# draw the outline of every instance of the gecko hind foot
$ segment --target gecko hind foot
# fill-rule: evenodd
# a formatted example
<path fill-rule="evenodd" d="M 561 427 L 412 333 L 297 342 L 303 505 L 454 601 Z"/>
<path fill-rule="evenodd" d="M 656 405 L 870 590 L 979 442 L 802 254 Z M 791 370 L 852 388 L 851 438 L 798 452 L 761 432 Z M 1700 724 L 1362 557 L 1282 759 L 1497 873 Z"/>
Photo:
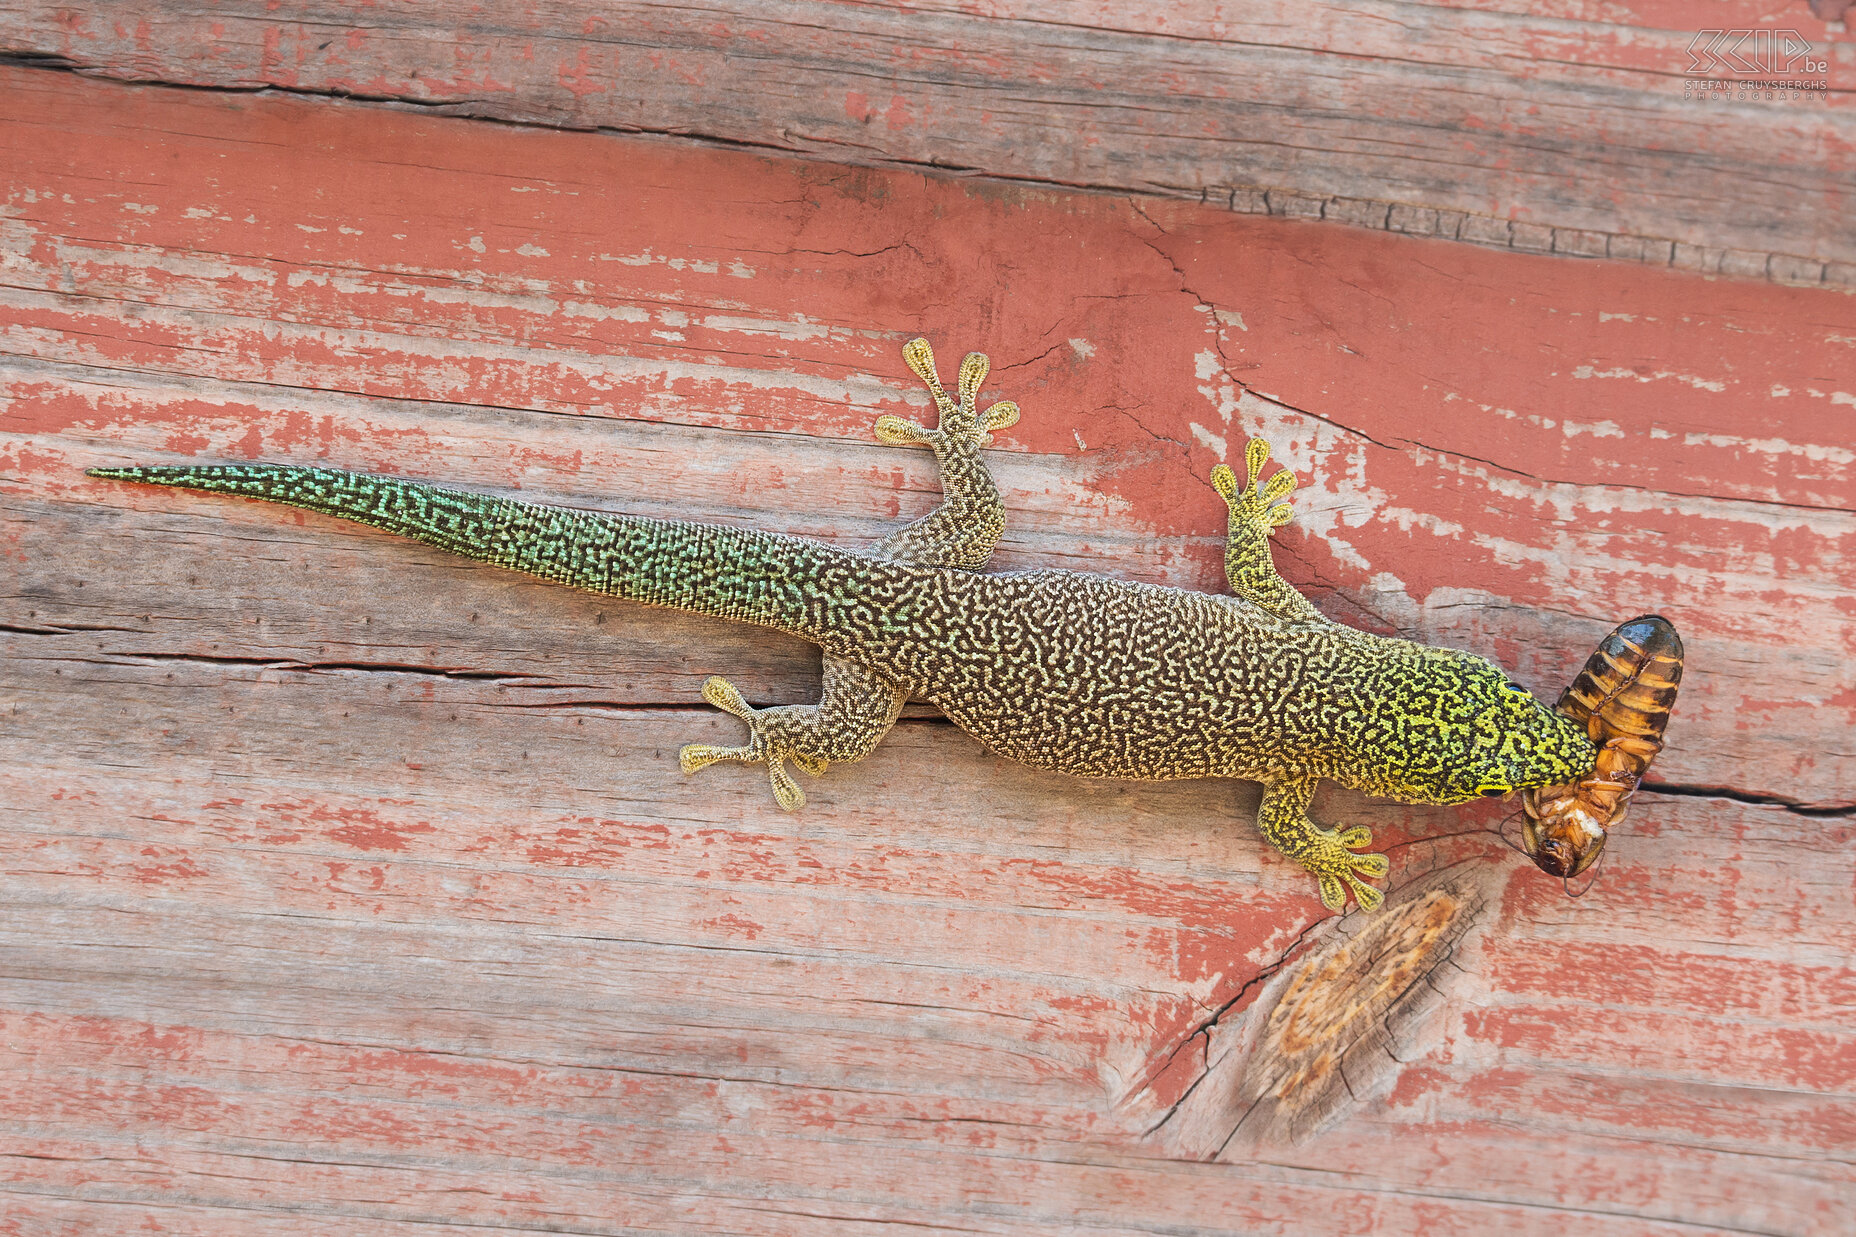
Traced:
<path fill-rule="evenodd" d="M 1017 422 L 1021 411 L 1013 401 L 1000 401 L 982 412 L 977 411 L 977 394 L 990 368 L 989 358 L 983 353 L 969 353 L 963 360 L 958 378 L 959 403 L 949 397 L 938 379 L 933 352 L 927 340 L 917 337 L 904 346 L 904 357 L 910 368 L 926 385 L 938 411 L 938 423 L 934 430 L 897 416 L 886 414 L 878 418 L 873 429 L 879 440 L 892 445 L 927 445 L 940 449 L 961 446 L 983 447 L 990 443 L 992 431 L 1003 429 Z"/>
<path fill-rule="evenodd" d="M 1234 472 L 1222 463 L 1213 469 L 1210 480 L 1227 504 L 1235 519 L 1251 522 L 1259 534 L 1266 537 L 1291 520 L 1294 512 L 1287 499 L 1297 484 L 1294 474 L 1287 468 L 1279 470 L 1265 483 L 1259 485 L 1259 477 L 1272 452 L 1267 440 L 1253 437 L 1246 446 L 1247 479 L 1239 488 Z"/>
<path fill-rule="evenodd" d="M 1349 890 L 1363 911 L 1373 912 L 1383 903 L 1384 893 L 1359 878 L 1380 879 L 1389 873 L 1389 861 L 1383 854 L 1358 852 L 1372 843 L 1372 832 L 1367 826 L 1354 826 L 1336 833 L 1321 830 L 1315 852 L 1303 861 L 1304 866 L 1318 878 L 1323 904 L 1337 912 L 1345 911 Z"/>
<path fill-rule="evenodd" d="M 750 728 L 750 741 L 746 746 L 732 748 L 700 743 L 685 745 L 679 752 L 679 764 L 685 773 L 692 773 L 719 762 L 766 763 L 774 798 L 785 811 L 795 811 L 804 805 L 807 798 L 785 767 L 784 760 L 789 757 L 805 771 L 815 776 L 825 772 L 826 761 L 775 747 L 766 738 L 758 710 L 748 704 L 731 684 L 718 676 L 710 676 L 703 685 L 702 695 L 708 703 L 744 721 Z"/>
<path fill-rule="evenodd" d="M 1221 463 L 1213 469 L 1210 480 L 1228 506 L 1228 522 L 1225 555 L 1225 572 L 1235 594 L 1282 621 L 1301 623 L 1326 622 L 1308 599 L 1277 572 L 1270 546 L 1271 534 L 1289 522 L 1294 512 L 1287 499 L 1296 486 L 1296 477 L 1286 466 L 1260 482 L 1263 469 L 1272 453 L 1268 441 L 1253 437 L 1246 446 L 1246 477 L 1241 486 L 1232 470 Z"/>

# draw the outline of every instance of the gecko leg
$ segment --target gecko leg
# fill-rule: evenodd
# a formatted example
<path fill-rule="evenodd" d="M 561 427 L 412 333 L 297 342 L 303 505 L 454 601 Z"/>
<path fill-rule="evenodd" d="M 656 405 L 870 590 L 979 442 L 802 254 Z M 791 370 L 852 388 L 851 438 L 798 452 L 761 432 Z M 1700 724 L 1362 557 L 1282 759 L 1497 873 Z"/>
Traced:
<path fill-rule="evenodd" d="M 1385 877 L 1390 867 L 1385 855 L 1355 853 L 1371 844 L 1371 830 L 1361 825 L 1337 832 L 1317 826 L 1306 814 L 1315 786 L 1314 777 L 1267 782 L 1259 813 L 1259 830 L 1281 853 L 1318 877 L 1323 904 L 1335 911 L 1345 911 L 1349 889 L 1363 910 L 1376 910 L 1384 900 L 1382 892 L 1359 879 Z"/>
<path fill-rule="evenodd" d="M 1004 531 L 1004 509 L 997 488 L 979 453 L 991 440 L 992 432 L 1013 425 L 1020 415 L 1016 403 L 1001 401 L 980 412 L 976 396 L 989 370 L 989 359 L 979 352 L 966 355 L 959 373 L 958 402 L 948 396 L 940 384 L 931 347 L 918 337 L 904 347 L 904 359 L 927 387 L 939 414 L 934 430 L 889 414 L 879 418 L 873 427 L 879 440 L 894 445 L 927 445 L 935 452 L 944 496 L 940 507 L 882 540 L 876 549 L 884 557 L 927 565 L 974 569 L 985 566 Z"/>
<path fill-rule="evenodd" d="M 969 353 L 963 360 L 958 379 L 958 402 L 949 398 L 940 383 L 931 346 L 919 337 L 904 346 L 904 359 L 928 389 L 938 412 L 934 431 L 893 416 L 880 417 L 874 429 L 881 440 L 894 445 L 928 445 L 935 453 L 944 499 L 938 508 L 883 539 L 875 548 L 882 557 L 921 565 L 976 570 L 985 566 L 1004 531 L 1004 505 L 980 451 L 991 442 L 992 432 L 1013 425 L 1020 415 L 1016 404 L 1006 400 L 979 412 L 976 399 L 991 365 L 984 353 Z M 816 707 L 791 709 L 778 722 L 790 746 L 818 760 L 821 774 L 827 761 L 847 762 L 865 757 L 895 721 L 908 697 L 908 690 L 894 686 L 860 665 L 826 654 L 823 659 L 824 696 Z"/>
<path fill-rule="evenodd" d="M 906 362 L 927 387 L 939 414 L 934 430 L 893 416 L 879 417 L 874 432 L 886 444 L 930 446 L 937 460 L 945 500 L 935 510 L 885 538 L 875 549 L 881 557 L 924 565 L 974 569 L 985 566 L 1004 530 L 1004 505 L 979 452 L 991 442 L 991 432 L 1014 424 L 1020 412 L 1009 400 L 979 412 L 976 398 L 990 367 L 986 355 L 971 353 L 961 363 L 957 403 L 941 387 L 930 345 L 918 337 L 903 348 Z M 811 775 L 822 775 L 831 763 L 849 763 L 867 756 L 895 722 L 910 693 L 859 664 L 826 654 L 823 659 L 823 693 L 817 705 L 753 709 L 724 679 L 712 678 L 704 686 L 705 699 L 749 724 L 749 744 L 735 749 L 696 743 L 681 749 L 679 762 L 687 773 L 717 762 L 766 763 L 776 800 L 789 812 L 805 804 L 805 795 L 784 767 L 786 759 Z"/>
<path fill-rule="evenodd" d="M 706 744 L 687 744 L 679 753 L 680 766 L 689 774 L 716 762 L 766 763 L 775 799 L 788 812 L 804 805 L 805 795 L 785 768 L 786 759 L 813 776 L 823 775 L 830 763 L 862 760 L 892 727 L 908 695 L 857 663 L 825 658 L 824 690 L 819 704 L 756 709 L 745 702 L 737 690 L 725 680 L 714 676 L 704 683 L 703 696 L 709 703 L 745 721 L 750 729 L 749 742 L 744 747 L 729 748 Z"/>
<path fill-rule="evenodd" d="M 1327 622 L 1305 597 L 1280 577 L 1274 566 L 1268 539 L 1272 533 L 1291 519 L 1294 512 L 1286 500 L 1297 484 L 1293 473 L 1285 468 L 1275 473 L 1267 483 L 1258 484 L 1261 472 L 1271 453 L 1267 441 L 1255 437 L 1246 447 L 1247 478 L 1241 489 L 1231 468 L 1221 464 L 1213 469 L 1210 480 L 1227 504 L 1229 515 L 1225 560 L 1226 574 L 1236 595 L 1283 620 Z"/>

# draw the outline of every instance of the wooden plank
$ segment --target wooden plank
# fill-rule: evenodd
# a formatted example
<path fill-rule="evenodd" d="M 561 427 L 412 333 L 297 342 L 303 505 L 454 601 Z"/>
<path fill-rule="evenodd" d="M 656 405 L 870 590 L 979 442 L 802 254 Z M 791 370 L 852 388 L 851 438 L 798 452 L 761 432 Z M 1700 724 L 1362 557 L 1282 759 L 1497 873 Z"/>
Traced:
<path fill-rule="evenodd" d="M 1849 230 L 1856 148 L 1856 40 L 1800 4 L 1777 14 L 1754 2 L 1514 5 L 1438 2 L 1081 5 L 1050 0 L 996 4 L 875 5 L 847 0 L 728 0 L 696 10 L 656 4 L 504 1 L 434 9 L 327 0 L 288 6 L 233 0 L 202 6 L 155 0 L 48 6 L 0 2 L 0 48 L 126 79 L 395 99 L 469 115 L 541 124 L 693 136 L 856 163 L 946 168 L 1004 178 L 1203 198 L 1245 210 L 1304 215 L 1542 251 L 1651 260 L 1759 278 L 1856 283 L 1856 241 Z M 1810 49 L 1778 64 L 1745 59 L 1769 44 L 1730 42 L 1740 60 L 1707 56 L 1701 30 L 1791 32 Z M 1777 78 L 1816 87 L 1768 98 L 1738 84 Z"/>
<path fill-rule="evenodd" d="M 375 107 L 132 87 L 19 69 L 0 72 L 6 181 L 0 285 L 3 694 L 0 859 L 1 1232 L 639 1231 L 1305 1232 L 1313 1223 L 1392 1233 L 1835 1232 L 1852 1180 L 1851 755 L 1838 740 L 1856 720 L 1849 297 L 1607 263 L 1579 264 L 1187 206 L 961 183 L 591 135 L 536 133 Z M 1202 479 L 1252 432 L 1266 433 L 1303 480 L 1283 566 L 1337 617 L 1487 652 L 1550 692 L 1619 617 L 1660 608 L 1688 639 L 1691 667 L 1666 754 L 1587 898 L 1574 903 L 1494 838 L 1499 809 L 1407 809 L 1325 789 L 1321 817 L 1373 825 L 1405 884 L 1473 876 L 1478 912 L 1379 1075 L 1320 1132 L 1216 1160 L 1172 1131 L 1236 1127 L 1244 1028 L 1337 938 L 1305 879 L 1255 837 L 1253 785 L 1086 783 L 1009 766 L 926 715 L 905 722 L 871 759 L 811 783 L 804 813 L 780 814 L 756 770 L 676 771 L 676 746 L 735 733 L 695 699 L 703 675 L 728 672 L 757 700 L 802 700 L 816 690 L 815 653 L 782 636 L 575 595 L 304 512 L 84 480 L 96 462 L 265 458 L 406 473 L 566 502 L 865 541 L 934 501 L 926 460 L 869 441 L 874 416 L 924 407 L 895 351 L 913 333 L 994 355 L 994 391 L 1027 410 L 993 454 L 1012 518 L 1000 566 L 1063 565 L 1218 589 L 1220 505 Z"/>

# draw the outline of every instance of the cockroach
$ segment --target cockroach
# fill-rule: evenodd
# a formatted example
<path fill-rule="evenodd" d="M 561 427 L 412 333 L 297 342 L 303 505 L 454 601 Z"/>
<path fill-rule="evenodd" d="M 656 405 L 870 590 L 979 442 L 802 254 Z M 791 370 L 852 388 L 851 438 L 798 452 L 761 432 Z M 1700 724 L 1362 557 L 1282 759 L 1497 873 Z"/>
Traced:
<path fill-rule="evenodd" d="M 1678 692 L 1683 666 L 1683 644 L 1673 625 L 1660 615 L 1644 615 L 1621 624 L 1602 641 L 1558 700 L 1557 711 L 1582 726 L 1599 751 L 1594 771 L 1571 784 L 1523 790 L 1523 841 L 1525 851 L 1542 871 L 1568 880 L 1590 869 L 1603 851 L 1609 829 L 1623 821 L 1631 798 L 1663 743 L 1663 733 Z"/>

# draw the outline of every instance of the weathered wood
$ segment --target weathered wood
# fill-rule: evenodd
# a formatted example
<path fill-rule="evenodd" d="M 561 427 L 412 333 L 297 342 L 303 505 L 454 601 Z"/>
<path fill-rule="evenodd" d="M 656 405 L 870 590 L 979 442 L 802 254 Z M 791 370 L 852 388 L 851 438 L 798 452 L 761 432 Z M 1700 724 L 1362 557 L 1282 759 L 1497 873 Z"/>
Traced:
<path fill-rule="evenodd" d="M 1397 1082 L 1403 1065 L 1435 1046 L 1424 1037 L 1449 991 L 1456 947 L 1488 908 L 1483 886 L 1500 872 L 1494 865 L 1474 862 L 1449 866 L 1440 877 L 1411 881 L 1373 917 L 1353 916 L 1269 981 L 1242 1022 L 1243 1044 L 1230 1050 L 1217 1023 L 1204 1030 L 1205 1073 L 1153 1132 L 1170 1151 L 1198 1158 L 1250 1159 L 1285 1141 L 1304 1142 L 1363 1104 L 1378 1102 Z"/>
<path fill-rule="evenodd" d="M 1777 12 L 1748 0 L 1692 5 L 1562 3 L 1543 10 L 1449 2 L 1080 5 L 1060 2 L 895 6 L 840 0 L 731 0 L 697 9 L 646 3 L 501 0 L 467 6 L 411 7 L 333 0 L 279 6 L 262 0 L 224 0 L 205 6 L 150 0 L 48 5 L 0 0 L 0 48 L 127 79 L 397 99 L 463 114 L 552 125 L 689 135 L 852 162 L 932 166 L 1007 178 L 1199 197 L 1247 210 L 1318 217 L 1533 250 L 1672 262 L 1758 278 L 1855 283 L 1856 42 L 1800 4 Z M 1691 53 L 1702 30 L 1794 30 L 1824 71 L 1704 60 Z M 1778 78 L 1824 85 L 1785 97 L 1709 94 L 1689 71 L 1700 63 L 1717 82 Z"/>
<path fill-rule="evenodd" d="M 15 69 L 0 75 L 3 499 L 0 952 L 0 1231 L 348 1232 L 367 1231 L 978 1232 L 1835 1232 L 1856 1171 L 1852 786 L 1852 348 L 1848 296 L 1526 256 L 1169 204 L 951 182 L 593 135 L 534 133 L 369 106 L 141 88 Z M 1012 519 L 1000 566 L 1056 564 L 1217 589 L 1222 511 L 1204 476 L 1261 431 L 1304 481 L 1281 561 L 1336 616 L 1492 654 L 1550 693 L 1619 617 L 1657 608 L 1681 627 L 1691 662 L 1666 752 L 1585 900 L 1574 902 L 1493 838 L 1497 809 L 1406 809 L 1327 789 L 1319 815 L 1376 827 L 1410 901 L 1441 873 L 1473 872 L 1483 907 L 1403 1058 L 1320 1133 L 1217 1163 L 1167 1137 L 1179 1122 L 1235 1128 L 1242 1035 L 1335 935 L 1306 879 L 1255 837 L 1252 785 L 1081 783 L 995 761 L 944 722 L 907 720 L 867 763 L 830 771 L 799 816 L 778 813 L 757 770 L 676 771 L 678 744 L 733 735 L 733 721 L 694 706 L 702 676 L 727 672 L 762 701 L 807 698 L 815 654 L 782 636 L 580 596 L 295 510 L 86 481 L 93 463 L 260 457 L 406 473 L 570 503 L 738 522 L 858 542 L 933 501 L 928 460 L 869 441 L 872 418 L 923 406 L 895 351 L 913 333 L 994 355 L 993 392 L 1026 409 L 994 454 Z"/>

